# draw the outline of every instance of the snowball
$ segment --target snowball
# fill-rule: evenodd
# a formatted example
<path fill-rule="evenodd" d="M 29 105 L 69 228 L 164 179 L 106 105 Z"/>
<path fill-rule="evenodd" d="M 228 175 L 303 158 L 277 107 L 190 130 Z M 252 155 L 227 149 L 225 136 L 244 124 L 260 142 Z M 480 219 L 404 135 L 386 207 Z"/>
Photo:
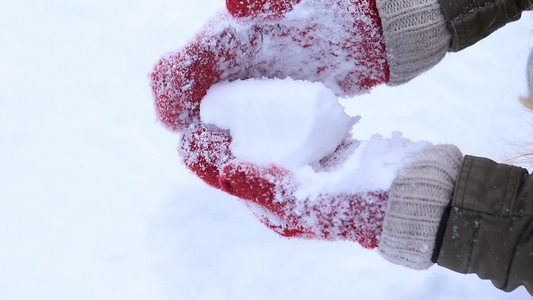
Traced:
<path fill-rule="evenodd" d="M 231 149 L 234 155 L 239 159 L 257 164 L 274 164 L 292 170 L 298 184 L 295 196 L 299 199 L 316 199 L 321 194 L 348 194 L 376 190 L 388 190 L 400 170 L 416 157 L 416 153 L 428 146 L 428 142 L 414 142 L 404 137 L 397 131 L 389 138 L 374 134 L 368 141 L 359 141 L 352 139 L 342 151 L 337 151 L 335 156 L 327 157 L 335 162 L 330 166 L 315 163 L 334 152 L 341 142 L 349 140 L 350 129 L 360 117 L 348 117 L 335 95 L 321 84 L 289 79 L 258 80 L 257 79 L 220 84 L 213 86 L 202 101 L 201 110 L 201 121 L 229 130 L 233 138 Z"/>
<path fill-rule="evenodd" d="M 240 159 L 258 164 L 275 164 L 289 169 L 296 170 L 316 162 L 334 151 L 346 136 L 357 119 L 347 115 L 333 92 L 320 83 L 314 83 L 289 79 L 250 79 L 250 80 L 221 83 L 211 87 L 202 101 L 201 108 L 201 118 L 204 123 L 213 124 L 221 128 L 229 130 L 233 139 L 231 149 L 234 155 Z"/>

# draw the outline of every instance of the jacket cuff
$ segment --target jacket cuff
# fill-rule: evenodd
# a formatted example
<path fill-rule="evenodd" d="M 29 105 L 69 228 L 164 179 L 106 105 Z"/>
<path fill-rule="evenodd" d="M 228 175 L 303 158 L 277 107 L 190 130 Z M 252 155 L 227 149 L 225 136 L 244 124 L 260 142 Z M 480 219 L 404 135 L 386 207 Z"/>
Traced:
<path fill-rule="evenodd" d="M 441 6 L 437 0 L 376 0 L 377 9 L 382 23 L 384 42 L 386 47 L 387 57 L 390 69 L 390 76 L 389 85 L 398 85 L 406 82 L 436 65 L 446 54 L 450 46 L 451 38 Z"/>
<path fill-rule="evenodd" d="M 437 262 L 441 266 L 462 273 L 476 273 L 480 278 L 490 279 L 495 286 L 506 291 L 511 291 L 520 285 L 524 285 L 531 294 L 533 290 L 531 283 L 531 259 L 533 251 L 532 239 L 533 235 L 533 206 L 531 200 L 531 195 L 533 184 L 533 178 L 526 169 L 520 167 L 497 163 L 489 159 L 480 157 L 466 156 L 458 180 L 451 211 Z"/>
<path fill-rule="evenodd" d="M 436 242 L 437 234 L 442 217 L 446 208 L 450 204 L 463 157 L 458 148 L 451 145 L 441 145 L 427 148 L 416 156 L 416 160 L 403 170 L 399 174 L 391 186 L 383 226 L 383 231 L 381 235 L 378 248 L 380 255 L 390 262 L 414 269 L 426 269 L 433 265 L 432 258 Z"/>

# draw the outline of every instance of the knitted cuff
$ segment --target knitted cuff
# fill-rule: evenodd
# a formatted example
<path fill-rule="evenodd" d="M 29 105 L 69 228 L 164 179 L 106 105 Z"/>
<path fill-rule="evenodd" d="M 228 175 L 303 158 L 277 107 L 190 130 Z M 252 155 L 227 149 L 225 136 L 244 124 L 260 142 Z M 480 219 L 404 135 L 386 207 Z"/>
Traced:
<path fill-rule="evenodd" d="M 378 248 L 380 255 L 390 262 L 415 269 L 428 269 L 432 264 L 431 259 L 435 245 L 436 237 L 440 222 L 445 209 L 451 201 L 455 185 L 463 158 L 458 148 L 452 145 L 440 145 L 429 147 L 418 153 L 415 160 L 399 173 L 391 186 L 383 225 L 383 229 Z"/>
<path fill-rule="evenodd" d="M 441 7 L 437 0 L 376 0 L 377 8 L 382 22 L 383 34 L 390 71 L 389 85 L 398 85 L 408 81 L 437 64 L 444 56 L 449 49 L 451 38 Z"/>

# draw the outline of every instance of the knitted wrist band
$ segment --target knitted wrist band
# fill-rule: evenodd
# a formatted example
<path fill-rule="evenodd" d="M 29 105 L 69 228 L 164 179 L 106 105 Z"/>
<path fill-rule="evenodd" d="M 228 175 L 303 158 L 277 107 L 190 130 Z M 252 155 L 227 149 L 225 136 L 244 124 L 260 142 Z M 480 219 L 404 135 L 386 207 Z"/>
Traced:
<path fill-rule="evenodd" d="M 378 248 L 381 256 L 394 263 L 415 269 L 427 269 L 433 264 L 431 260 L 433 253 L 437 233 L 441 219 L 445 209 L 451 201 L 456 181 L 463 158 L 458 148 L 452 145 L 440 145 L 426 148 L 416 156 L 416 160 L 403 170 L 399 174 L 391 186 L 383 225 L 383 229 Z"/>
<path fill-rule="evenodd" d="M 398 85 L 408 81 L 437 64 L 443 58 L 450 46 L 451 36 L 447 28 L 445 18 L 437 0 L 375 0 L 382 23 L 383 33 L 390 70 L 390 76 L 389 85 Z"/>

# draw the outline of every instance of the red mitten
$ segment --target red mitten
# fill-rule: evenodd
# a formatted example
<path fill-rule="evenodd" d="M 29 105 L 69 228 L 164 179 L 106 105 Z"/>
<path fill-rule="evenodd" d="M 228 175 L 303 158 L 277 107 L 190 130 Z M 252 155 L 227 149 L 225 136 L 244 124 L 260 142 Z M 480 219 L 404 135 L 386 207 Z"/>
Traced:
<path fill-rule="evenodd" d="M 437 233 L 444 211 L 449 204 L 463 159 L 461 152 L 453 145 L 430 146 L 425 142 L 414 148 L 408 158 L 402 158 L 410 162 L 401 169 L 388 190 L 374 190 L 355 193 L 319 193 L 315 196 L 302 196 L 299 179 L 289 171 L 276 166 L 260 166 L 240 161 L 232 155 L 230 149 L 231 137 L 224 131 L 197 124 L 189 128 L 182 137 L 180 151 L 186 166 L 210 185 L 240 198 L 265 225 L 282 236 L 326 240 L 345 240 L 357 242 L 366 248 L 379 248 L 380 254 L 391 262 L 417 269 L 424 269 L 431 266 Z M 316 172 L 329 172 L 341 167 L 359 146 L 358 142 L 348 137 L 332 154 L 322 159 L 314 168 Z"/>
<path fill-rule="evenodd" d="M 355 241 L 367 248 L 376 248 L 383 223 L 385 205 L 388 195 L 386 191 L 372 191 L 355 194 L 321 194 L 315 197 L 297 198 L 296 193 L 299 184 L 290 171 L 276 166 L 265 167 L 239 161 L 230 152 L 231 137 L 224 131 L 214 128 L 207 128 L 202 124 L 193 126 L 183 134 L 179 152 L 188 168 L 207 183 L 244 200 L 258 218 L 268 227 L 283 236 L 327 240 L 346 240 Z M 348 137 L 332 154 L 320 161 L 316 171 L 328 172 L 340 166 L 344 161 L 358 146 L 358 142 Z"/>
<path fill-rule="evenodd" d="M 199 121 L 199 109 L 201 100 L 212 85 L 219 82 L 253 78 L 283 78 L 290 77 L 294 79 L 322 82 L 339 96 L 354 95 L 368 90 L 373 86 L 388 81 L 388 70 L 384 46 L 382 40 L 380 22 L 373 0 L 341 1 L 305 1 L 293 7 L 289 14 L 284 14 L 298 1 L 268 1 L 262 0 L 244 8 L 237 5 L 231 10 L 235 15 L 252 16 L 276 15 L 276 20 L 272 21 L 234 18 L 227 12 L 223 12 L 214 17 L 192 41 L 182 49 L 164 56 L 156 65 L 151 75 L 156 111 L 160 120 L 169 128 L 176 131 L 182 131 L 191 124 Z M 235 2 L 228 1 L 229 8 Z"/>
<path fill-rule="evenodd" d="M 294 179 L 290 172 L 275 166 L 267 167 L 262 167 L 250 164 L 236 162 L 228 164 L 224 169 L 220 178 L 220 184 L 223 190 L 233 195 L 250 202 L 254 212 L 264 224 L 283 236 L 327 240 L 346 240 L 358 242 L 365 248 L 377 248 L 385 212 L 385 208 L 388 195 L 386 191 L 372 191 L 355 194 L 321 194 L 315 197 L 297 198 L 296 193 L 299 184 Z"/>
<path fill-rule="evenodd" d="M 226 6 L 229 12 L 236 18 L 248 18 L 270 20 L 278 19 L 282 17 L 293 8 L 293 5 L 297 4 L 302 0 L 226 0 Z"/>

